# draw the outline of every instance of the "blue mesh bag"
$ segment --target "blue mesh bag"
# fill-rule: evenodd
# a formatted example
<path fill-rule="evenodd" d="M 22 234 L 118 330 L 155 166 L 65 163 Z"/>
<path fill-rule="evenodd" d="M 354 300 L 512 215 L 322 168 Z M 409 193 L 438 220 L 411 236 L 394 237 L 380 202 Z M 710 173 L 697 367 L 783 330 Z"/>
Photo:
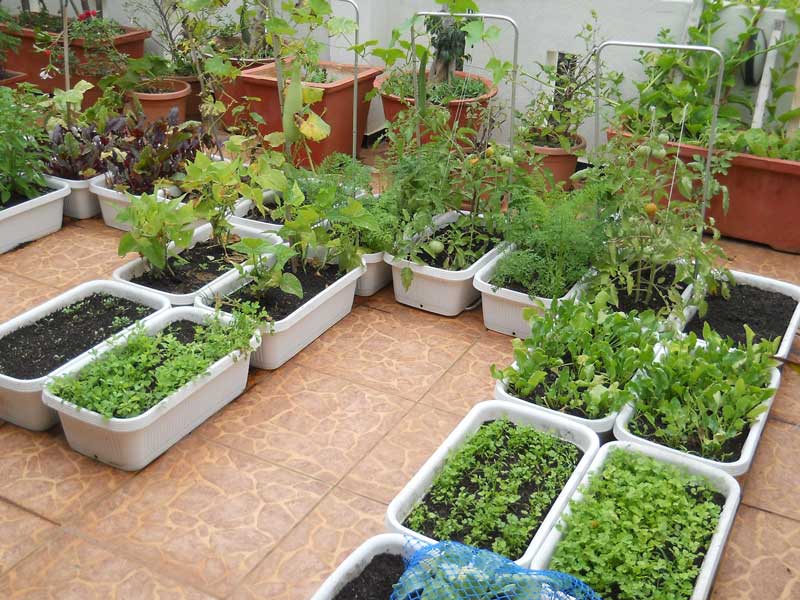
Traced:
<path fill-rule="evenodd" d="M 416 551 L 408 561 L 405 572 L 394 587 L 391 600 L 600 600 L 599 596 L 580 580 L 566 574 L 554 571 L 536 571 L 525 569 L 507 559 L 487 550 L 481 550 L 453 542 L 442 542 Z"/>

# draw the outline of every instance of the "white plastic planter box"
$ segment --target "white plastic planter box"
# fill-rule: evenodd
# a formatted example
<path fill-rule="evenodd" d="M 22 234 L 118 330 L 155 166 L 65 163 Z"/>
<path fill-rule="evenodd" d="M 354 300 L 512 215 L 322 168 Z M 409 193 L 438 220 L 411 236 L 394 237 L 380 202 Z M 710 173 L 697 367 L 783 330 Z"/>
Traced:
<path fill-rule="evenodd" d="M 795 285 L 782 281 L 753 274 L 739 271 L 731 271 L 736 283 L 753 287 L 767 291 L 774 292 L 793 298 L 798 304 L 782 337 L 781 343 L 776 356 L 783 359 L 787 358 L 789 354 L 800 323 L 800 286 Z M 697 314 L 698 308 L 694 306 L 688 306 L 685 311 L 682 326 L 686 324 Z"/>
<path fill-rule="evenodd" d="M 131 223 L 119 221 L 118 213 L 129 206 L 132 198 L 140 197 L 115 190 L 109 181 L 107 175 L 104 175 L 96 179 L 91 180 L 89 188 L 90 192 L 96 195 L 98 199 L 103 219 L 107 226 L 124 231 L 131 231 Z M 180 194 L 180 190 L 174 187 L 169 190 L 171 195 L 176 196 Z M 159 188 L 156 192 L 160 199 L 164 197 L 163 189 Z M 198 221 L 198 226 L 203 221 Z"/>
<path fill-rule="evenodd" d="M 775 396 L 775 392 L 766 402 L 767 409 L 759 415 L 751 426 L 739 458 L 735 461 L 723 462 L 704 458 L 686 453 L 642 438 L 631 433 L 628 429 L 628 425 L 634 416 L 634 405 L 628 404 L 622 408 L 618 415 L 613 428 L 615 438 L 621 441 L 634 442 L 650 448 L 660 449 L 669 454 L 692 459 L 735 476 L 742 475 L 750 469 L 759 441 L 767 420 Z M 776 369 L 772 369 L 769 385 L 776 393 L 780 383 L 780 372 Z"/>
<path fill-rule="evenodd" d="M 484 323 L 486 328 L 506 335 L 523 338 L 530 334 L 530 324 L 521 316 L 524 308 L 533 307 L 549 309 L 552 302 L 550 298 L 536 297 L 532 300 L 527 294 L 505 288 L 499 288 L 492 285 L 491 281 L 494 275 L 498 261 L 502 259 L 504 255 L 514 250 L 515 246 L 511 245 L 502 253 L 496 256 L 486 264 L 476 273 L 473 285 L 481 294 Z M 560 300 L 577 297 L 581 289 L 581 281 L 576 283 Z"/>
<path fill-rule="evenodd" d="M 366 272 L 359 278 L 356 290 L 356 295 L 363 296 L 369 296 L 373 295 L 388 285 L 392 282 L 392 267 L 384 261 L 384 252 L 377 252 L 362 255 L 363 260 L 366 266 Z"/>
<path fill-rule="evenodd" d="M 351 312 L 358 278 L 364 273 L 366 267 L 362 266 L 352 270 L 286 317 L 263 329 L 261 343 L 251 356 L 252 367 L 268 370 L 277 369 Z M 214 306 L 216 297 L 228 295 L 244 286 L 247 281 L 240 277 L 220 279 L 196 298 L 195 305 L 209 310 Z"/>
<path fill-rule="evenodd" d="M 92 182 L 99 183 L 103 181 L 105 177 L 104 173 L 88 179 L 77 180 L 67 179 L 49 175 L 45 177 L 46 181 L 52 186 L 68 185 L 71 191 L 64 201 L 63 214 L 69 217 L 80 220 L 91 218 L 100 213 L 100 207 L 98 199 L 96 195 L 90 188 Z"/>
<path fill-rule="evenodd" d="M 143 320 L 151 319 L 169 308 L 169 303 L 165 298 L 146 290 L 138 290 L 126 285 L 110 281 L 91 281 L 82 284 L 0 325 L 0 339 L 22 327 L 35 322 L 48 315 L 96 293 L 104 293 L 136 302 L 152 308 L 156 311 Z M 56 413 L 41 402 L 42 392 L 47 376 L 28 380 L 17 379 L 0 373 L 0 418 L 24 428 L 36 431 L 43 431 L 56 424 L 58 420 Z M 90 350 L 65 363 L 65 368 L 83 359 L 90 354 Z M 76 330 L 75 335 L 80 336 L 82 332 Z"/>
<path fill-rule="evenodd" d="M 708 596 L 721 558 L 725 543 L 732 527 L 740 498 L 740 487 L 736 480 L 730 475 L 693 459 L 666 453 L 661 449 L 648 447 L 628 442 L 613 442 L 604 445 L 597 454 L 579 486 L 569 500 L 578 502 L 582 497 L 582 492 L 592 474 L 601 470 L 610 452 L 617 449 L 649 456 L 661 462 L 683 468 L 689 473 L 706 478 L 710 485 L 726 498 L 719 521 L 700 569 L 690 600 L 705 600 Z M 550 562 L 563 535 L 559 529 L 563 524 L 561 518 L 535 555 L 530 566 L 531 569 L 548 569 Z M 563 515 L 569 514 L 570 510 L 568 504 Z"/>
<path fill-rule="evenodd" d="M 384 259 L 392 268 L 394 295 L 398 302 L 444 316 L 456 316 L 479 299 L 480 293 L 473 286 L 473 279 L 478 271 L 502 252 L 502 242 L 465 270 L 452 271 L 419 264 L 403 259 L 398 259 L 386 252 Z M 440 226 L 456 221 L 461 214 L 454 211 L 436 219 L 436 224 Z M 407 291 L 403 286 L 401 272 L 407 266 L 415 273 L 413 279 Z"/>
<path fill-rule="evenodd" d="M 69 445 L 80 453 L 124 470 L 135 471 L 144 467 L 244 391 L 248 372 L 247 355 L 237 350 L 222 358 L 209 367 L 206 373 L 183 386 L 141 415 L 126 419 L 104 417 L 93 411 L 81 408 L 54 395 L 45 387 L 42 398 L 46 405 L 57 411 Z M 185 319 L 201 324 L 212 316 L 206 311 L 191 307 L 171 309 L 147 321 L 145 326 L 148 333 L 154 334 L 176 321 Z M 87 365 L 112 348 L 125 344 L 130 332 L 103 344 L 95 353 L 54 372 L 48 382 L 55 377 L 66 374 L 76 375 Z M 261 336 L 256 331 L 250 343 L 252 348 L 257 347 Z M 223 316 L 224 321 L 229 321 L 231 317 Z"/>
<path fill-rule="evenodd" d="M 487 401 L 475 405 L 443 443 L 392 501 L 387 509 L 386 524 L 389 530 L 411 536 L 428 543 L 438 542 L 404 526 L 403 522 L 418 502 L 422 500 L 445 465 L 449 457 L 457 452 L 464 444 L 485 422 L 505 418 L 519 425 L 531 426 L 541 431 L 550 433 L 577 446 L 584 454 L 568 481 L 540 525 L 523 556 L 514 561 L 521 566 L 527 567 L 535 553 L 546 537 L 566 505 L 568 499 L 588 468 L 599 447 L 599 437 L 589 428 L 559 416 L 546 414 L 500 401 Z"/>
<path fill-rule="evenodd" d="M 158 290 L 135 283 L 131 280 L 144 274 L 147 270 L 147 263 L 143 258 L 138 258 L 116 269 L 112 276 L 114 280 L 122 282 L 140 289 L 159 294 L 167 298 L 173 306 L 191 306 L 198 295 L 210 289 L 213 284 L 227 279 L 234 280 L 238 278 L 238 270 L 232 266 L 230 270 L 193 292 L 184 294 L 176 294 Z M 272 234 L 268 234 L 245 227 L 235 226 L 231 232 L 243 238 L 250 237 L 259 237 L 267 239 L 271 244 L 278 244 L 282 242 L 281 238 Z M 210 239 L 212 235 L 212 228 L 210 224 L 204 224 L 195 230 L 190 248 L 198 243 Z M 170 245 L 170 249 L 174 249 L 174 245 Z"/>
<path fill-rule="evenodd" d="M 426 545 L 421 541 L 398 534 L 381 534 L 370 538 L 350 554 L 342 563 L 326 580 L 310 600 L 333 600 L 349 582 L 359 576 L 374 557 L 383 554 L 399 556 L 408 561 L 414 553 Z"/>
<path fill-rule="evenodd" d="M 603 438 L 609 436 L 614 428 L 614 424 L 618 415 L 616 411 L 602 418 L 596 419 L 589 419 L 554 410 L 525 400 L 517 397 L 508 392 L 507 382 L 503 381 L 497 381 L 494 390 L 494 396 L 497 401 L 509 402 L 519 406 L 529 408 L 535 411 L 544 414 L 561 417 L 587 427 Z M 518 364 L 514 363 L 511 365 L 515 370 Z"/>
<path fill-rule="evenodd" d="M 38 197 L 4 209 L 0 208 L 0 254 L 8 251 L 23 243 L 33 241 L 60 230 L 62 226 L 64 198 L 70 193 L 70 189 L 67 185 L 47 182 L 49 186 L 55 189 Z"/>

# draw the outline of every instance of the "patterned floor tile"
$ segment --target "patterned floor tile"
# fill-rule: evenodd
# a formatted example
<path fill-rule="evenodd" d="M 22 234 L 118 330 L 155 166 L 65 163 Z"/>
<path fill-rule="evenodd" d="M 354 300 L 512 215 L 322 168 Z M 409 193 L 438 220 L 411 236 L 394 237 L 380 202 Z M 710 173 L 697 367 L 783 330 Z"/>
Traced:
<path fill-rule="evenodd" d="M 781 381 L 780 386 L 771 410 L 770 416 L 794 424 L 800 424 L 800 373 L 788 365 L 783 367 L 781 374 Z"/>
<path fill-rule="evenodd" d="M 61 291 L 27 278 L 8 272 L 0 271 L 0 324 L 30 309 L 59 294 Z"/>
<path fill-rule="evenodd" d="M 730 260 L 729 268 L 775 278 L 800 285 L 800 259 L 798 255 L 774 251 L 766 246 L 727 239 L 723 239 L 720 243 Z"/>
<path fill-rule="evenodd" d="M 800 453 L 800 426 L 792 425 L 773 420 L 768 422 L 764 430 L 755 459 L 748 475 L 743 498 L 745 504 L 800 521 L 800 472 L 797 468 L 797 457 Z"/>
<path fill-rule="evenodd" d="M 342 561 L 353 550 L 370 537 L 384 531 L 383 522 L 386 506 L 340 489 L 334 489 L 266 558 L 246 579 L 242 586 L 230 597 L 234 600 L 297 600 L 309 598 L 323 581 Z"/>
<path fill-rule="evenodd" d="M 741 505 L 716 578 L 711 600 L 752 600 L 759 598 L 774 600 L 792 600 L 800 597 L 800 547 L 797 542 L 800 537 L 800 523 L 745 506 Z"/>
<path fill-rule="evenodd" d="M 437 381 L 422 399 L 421 403 L 463 416 L 478 402 L 492 399 L 495 381 L 491 376 L 489 368 L 491 364 L 497 364 L 500 369 L 511 363 L 513 356 L 511 338 L 494 332 L 488 332 Z"/>
<path fill-rule="evenodd" d="M 127 261 L 117 255 L 117 248 L 122 232 L 103 227 L 70 225 L 58 232 L 15 251 L 0 255 L 0 270 L 27 277 L 56 288 L 64 289 L 92 279 L 109 278 L 114 269 Z"/>
<path fill-rule="evenodd" d="M 60 532 L 44 546 L 20 563 L 0 579 L 0 596 L 6 600 L 213 600 L 209 596 L 194 589 L 185 583 L 179 583 L 131 561 L 65 532 Z"/>
<path fill-rule="evenodd" d="M 339 378 L 294 363 L 276 371 L 223 410 L 199 430 L 199 434 L 228 446 L 321 479 L 335 483 L 408 412 L 413 403 L 390 394 L 359 386 Z"/>
<path fill-rule="evenodd" d="M 407 415 L 347 476 L 342 482 L 340 486 L 376 500 L 388 504 L 456 426 L 461 419 L 456 415 L 420 405 Z"/>
<path fill-rule="evenodd" d="M 193 435 L 183 441 L 137 476 L 130 484 L 102 501 L 84 516 L 76 526 L 91 538 L 132 555 L 144 563 L 183 580 L 192 581 L 197 588 L 222 597 L 230 593 L 284 535 L 306 515 L 329 489 L 326 485 Z"/>
<path fill-rule="evenodd" d="M 390 313 L 361 306 L 355 308 L 351 314 L 305 349 L 297 358 L 298 362 L 373 388 L 387 391 L 412 400 L 418 400 L 431 386 L 469 347 L 477 338 L 477 333 L 468 326 L 453 325 L 454 321 L 419 311 L 403 310 Z"/>
<path fill-rule="evenodd" d="M 0 428 L 0 498 L 5 498 L 37 514 L 56 522 L 63 522 L 71 519 L 99 498 L 113 491 L 131 478 L 132 474 L 109 467 L 71 450 L 58 426 L 46 432 L 30 432 L 11 424 Z"/>
<path fill-rule="evenodd" d="M 52 533 L 57 526 L 13 505 L 0 500 L 0 573 L 5 572 L 33 551 Z"/>

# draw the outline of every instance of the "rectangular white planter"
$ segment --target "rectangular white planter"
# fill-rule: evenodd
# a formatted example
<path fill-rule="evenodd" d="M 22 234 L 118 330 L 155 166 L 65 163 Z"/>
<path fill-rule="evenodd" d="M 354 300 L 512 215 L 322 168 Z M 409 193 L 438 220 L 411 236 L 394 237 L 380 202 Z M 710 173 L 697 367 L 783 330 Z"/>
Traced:
<path fill-rule="evenodd" d="M 93 411 L 81 408 L 50 393 L 46 386 L 42 397 L 45 404 L 58 412 L 68 443 L 75 451 L 121 469 L 133 471 L 144 467 L 244 391 L 248 372 L 247 355 L 237 350 L 222 358 L 209 367 L 206 373 L 183 386 L 141 415 L 126 419 L 104 417 Z M 202 323 L 212 316 L 206 311 L 191 307 L 171 309 L 146 321 L 146 332 L 154 334 L 178 319 Z M 50 379 L 66 373 L 76 375 L 87 365 L 112 348 L 125 344 L 131 332 L 127 332 L 124 336 L 111 340 L 99 348 L 97 352 L 53 373 Z M 251 347 L 255 349 L 261 336 L 256 332 L 251 341 Z M 224 321 L 231 318 L 223 315 Z"/>
<path fill-rule="evenodd" d="M 717 528 L 714 533 L 696 581 L 693 593 L 690 600 L 704 600 L 708 597 L 724 546 L 732 526 L 740 499 L 740 487 L 736 480 L 730 475 L 693 459 L 677 456 L 664 452 L 658 448 L 652 448 L 629 442 L 613 442 L 604 445 L 597 454 L 579 486 L 569 498 L 570 502 L 579 501 L 583 496 L 582 491 L 588 483 L 591 475 L 601 470 L 610 452 L 616 449 L 640 454 L 654 458 L 664 463 L 679 466 L 694 475 L 705 477 L 711 486 L 725 497 L 725 501 Z M 563 525 L 563 516 L 551 531 L 531 562 L 530 569 L 547 569 L 563 534 L 558 528 Z M 570 510 L 568 504 L 563 515 L 569 514 Z"/>
<path fill-rule="evenodd" d="M 746 285 L 767 291 L 778 293 L 794 299 L 798 304 L 788 324 L 776 356 L 782 359 L 786 359 L 790 353 L 794 338 L 800 324 L 800 287 L 786 282 L 745 272 L 730 270 L 736 283 Z M 699 309 L 695 306 L 688 306 L 684 313 L 683 325 L 687 324 L 696 314 Z"/>
<path fill-rule="evenodd" d="M 476 404 L 442 444 L 391 502 L 386 512 L 386 525 L 389 530 L 411 536 L 429 543 L 438 542 L 404 526 L 403 522 L 418 502 L 422 500 L 447 462 L 449 456 L 457 452 L 464 444 L 485 422 L 505 418 L 519 425 L 531 426 L 541 431 L 550 433 L 577 446 L 584 453 L 578 465 L 542 522 L 524 554 L 514 562 L 526 567 L 565 507 L 568 498 L 588 468 L 599 447 L 599 437 L 588 428 L 557 415 L 551 415 L 500 401 L 489 401 Z"/>
<path fill-rule="evenodd" d="M 131 231 L 131 223 L 119 221 L 118 213 L 129 206 L 132 198 L 140 197 L 115 190 L 106 173 L 105 175 L 95 180 L 91 180 L 89 188 L 91 193 L 95 194 L 98 199 L 102 216 L 105 224 L 110 227 L 124 231 Z M 170 194 L 176 196 L 180 195 L 180 190 L 174 187 L 170 189 Z M 162 189 L 160 189 L 156 192 L 161 199 L 164 197 Z M 196 225 L 202 224 L 202 221 L 198 221 Z"/>
<path fill-rule="evenodd" d="M 46 316 L 95 293 L 105 293 L 130 300 L 153 308 L 156 312 L 146 317 L 145 321 L 154 317 L 168 309 L 170 305 L 166 299 L 146 290 L 139 290 L 120 283 L 109 281 L 91 281 L 82 284 L 0 325 L 0 338 L 22 327 L 35 322 Z M 17 379 L 0 373 L 0 418 L 24 428 L 36 431 L 43 431 L 56 424 L 58 420 L 56 413 L 41 402 L 42 392 L 47 376 L 26 380 Z M 92 350 L 85 352 L 62 365 L 67 367 L 85 358 Z M 81 331 L 76 331 L 75 335 L 81 335 Z"/>
<path fill-rule="evenodd" d="M 689 458 L 704 464 L 721 470 L 735 476 L 742 475 L 749 470 L 755 455 L 756 450 L 778 388 L 780 384 L 780 372 L 776 369 L 771 369 L 771 378 L 768 386 L 776 390 L 766 402 L 767 409 L 759 415 L 751 426 L 739 458 L 735 461 L 723 462 L 704 458 L 686 453 L 642 438 L 631 433 L 628 429 L 628 424 L 634 416 L 634 408 L 633 404 L 628 404 L 620 411 L 614 424 L 613 432 L 615 438 L 621 441 L 634 442 L 650 448 L 655 448 L 672 455 Z"/>
<path fill-rule="evenodd" d="M 369 538 L 348 556 L 341 564 L 325 581 L 310 599 L 313 600 L 333 600 L 342 590 L 349 583 L 361 574 L 374 557 L 383 554 L 399 556 L 408 561 L 417 550 L 423 548 L 426 544 L 416 539 L 394 533 L 386 533 Z"/>
<path fill-rule="evenodd" d="M 388 285 L 392 282 L 392 267 L 384 261 L 384 252 L 376 252 L 374 253 L 364 254 L 362 258 L 366 266 L 366 272 L 359 278 L 355 294 L 359 296 L 369 296 L 373 295 Z"/>
<path fill-rule="evenodd" d="M 91 218 L 100 213 L 100 206 L 97 196 L 90 188 L 92 182 L 97 183 L 101 183 L 105 179 L 105 174 L 100 174 L 88 179 L 78 180 L 66 179 L 59 177 L 48 175 L 44 177 L 52 186 L 68 185 L 70 189 L 69 195 L 65 198 L 63 210 L 64 215 L 79 220 Z"/>
<path fill-rule="evenodd" d="M 550 298 L 536 297 L 532 300 L 527 294 L 505 288 L 498 288 L 491 284 L 498 262 L 506 254 L 514 250 L 516 246 L 512 244 L 486 264 L 476 273 L 473 284 L 476 290 L 481 293 L 484 324 L 486 328 L 506 335 L 522 338 L 526 337 L 530 332 L 530 325 L 522 316 L 523 309 L 530 307 L 540 307 L 548 310 L 552 302 Z M 581 289 L 581 283 L 579 280 L 560 300 L 577 297 Z"/>
<path fill-rule="evenodd" d="M 70 193 L 70 188 L 66 185 L 48 181 L 48 185 L 55 189 L 38 197 L 5 209 L 0 208 L 0 254 L 8 251 L 23 243 L 33 241 L 60 230 L 62 226 L 64 198 Z"/>
<path fill-rule="evenodd" d="M 473 286 L 473 279 L 477 272 L 498 255 L 503 249 L 502 242 L 466 269 L 457 271 L 436 268 L 397 258 L 386 252 L 384 259 L 392 268 L 394 296 L 398 302 L 444 316 L 456 316 L 479 299 L 480 293 Z M 435 219 L 435 223 L 439 227 L 457 220 L 461 213 L 453 211 Z M 407 291 L 403 286 L 401 272 L 408 266 L 415 274 Z"/>
<path fill-rule="evenodd" d="M 256 368 L 268 370 L 277 369 L 352 311 L 357 281 L 365 270 L 363 266 L 352 270 L 286 317 L 263 329 L 260 347 L 255 350 L 251 356 L 251 365 Z M 195 305 L 209 310 L 214 306 L 216 297 L 228 295 L 243 286 L 247 282 L 240 277 L 218 281 L 197 297 Z"/>
<path fill-rule="evenodd" d="M 197 296 L 209 290 L 214 283 L 229 279 L 234 280 L 238 278 L 238 272 L 236 268 L 232 268 L 204 286 L 193 292 L 184 294 L 175 294 L 154 289 L 132 282 L 131 280 L 145 273 L 148 269 L 147 262 L 140 257 L 116 269 L 112 275 L 113 279 L 141 289 L 164 296 L 174 306 L 191 306 Z M 231 232 L 243 238 L 250 237 L 265 238 L 273 244 L 278 244 L 282 242 L 281 238 L 273 234 L 265 233 L 242 226 L 234 226 Z M 190 248 L 200 242 L 210 239 L 212 234 L 212 228 L 210 224 L 205 224 L 197 228 L 194 232 Z M 170 249 L 175 247 L 171 244 Z"/>

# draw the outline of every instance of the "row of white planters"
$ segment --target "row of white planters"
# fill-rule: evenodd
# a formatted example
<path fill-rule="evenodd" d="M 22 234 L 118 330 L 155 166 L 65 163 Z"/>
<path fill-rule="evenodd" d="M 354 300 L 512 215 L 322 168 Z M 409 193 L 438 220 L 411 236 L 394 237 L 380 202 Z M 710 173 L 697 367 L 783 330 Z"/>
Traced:
<path fill-rule="evenodd" d="M 477 404 L 391 503 L 386 513 L 386 525 L 394 534 L 376 536 L 368 540 L 348 557 L 330 576 L 313 596 L 311 600 L 332 600 L 347 583 L 360 575 L 373 557 L 383 553 L 398 555 L 407 558 L 422 545 L 438 542 L 403 526 L 402 522 L 416 503 L 423 498 L 446 462 L 484 422 L 506 417 L 516 423 L 535 427 L 577 445 L 585 453 L 574 472 L 541 524 L 523 556 L 516 561 L 520 566 L 543 570 L 548 567 L 562 534 L 557 525 L 569 511 L 569 503 L 580 499 L 591 474 L 602 469 L 610 452 L 615 449 L 647 455 L 663 463 L 679 466 L 690 473 L 704 477 L 713 488 L 725 497 L 721 517 L 695 583 L 692 600 L 702 600 L 707 597 L 738 507 L 740 496 L 739 485 L 731 475 L 691 457 L 674 455 L 661 449 L 628 442 L 613 442 L 600 447 L 597 435 L 586 427 L 558 415 L 550 415 L 524 407 L 518 407 L 503 402 L 494 401 Z"/>

